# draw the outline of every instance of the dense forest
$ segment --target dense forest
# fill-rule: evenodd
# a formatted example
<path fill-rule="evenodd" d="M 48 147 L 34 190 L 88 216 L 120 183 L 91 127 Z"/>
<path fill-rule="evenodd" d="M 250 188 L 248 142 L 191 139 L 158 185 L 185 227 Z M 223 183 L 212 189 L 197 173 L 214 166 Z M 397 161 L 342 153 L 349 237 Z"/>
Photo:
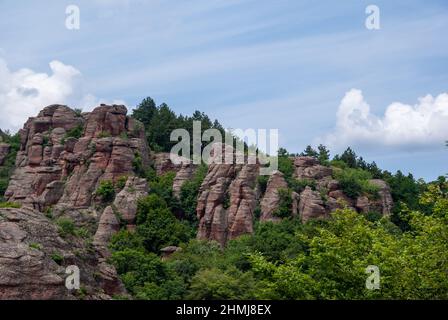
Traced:
<path fill-rule="evenodd" d="M 111 242 L 112 260 L 129 292 L 137 299 L 444 299 L 448 298 L 448 213 L 448 182 L 444 176 L 433 182 L 417 181 L 412 174 L 394 173 L 379 169 L 375 162 L 368 163 L 350 148 L 330 159 L 330 151 L 322 144 L 316 150 L 309 146 L 300 154 L 317 158 L 321 164 L 340 168 L 338 178 L 347 194 L 355 194 L 361 190 L 374 193 L 366 182 L 370 178 L 382 178 L 389 184 L 394 202 L 393 214 L 388 218 L 377 213 L 359 214 L 347 208 L 338 210 L 328 220 L 313 220 L 303 223 L 293 218 L 284 218 L 280 223 L 260 222 L 254 217 L 255 230 L 253 235 L 245 235 L 231 241 L 222 249 L 217 243 L 196 240 L 196 199 L 199 188 L 207 172 L 205 164 L 199 167 L 194 178 L 183 185 L 179 199 L 173 196 L 173 172 L 157 177 L 152 167 L 139 172 L 149 181 L 150 195 L 139 201 L 136 233 L 124 229 L 114 236 Z M 192 120 L 201 120 L 204 128 L 224 129 L 218 121 L 213 122 L 203 113 L 195 112 L 192 117 L 177 116 L 165 103 L 157 107 L 152 99 L 146 98 L 134 111 L 133 116 L 144 123 L 150 147 L 156 151 L 168 151 L 172 145 L 168 138 L 172 129 L 182 127 L 192 132 Z M 279 169 L 284 175 L 291 190 L 302 189 L 303 185 L 292 177 L 292 164 L 288 150 L 279 149 Z M 377 265 L 381 271 L 381 290 L 367 290 L 365 286 L 366 277 L 365 268 L 369 265 Z M 183 249 L 167 259 L 161 259 L 160 249 L 168 245 L 178 245 Z M 267 177 L 260 176 L 257 183 L 261 189 L 266 185 Z"/>

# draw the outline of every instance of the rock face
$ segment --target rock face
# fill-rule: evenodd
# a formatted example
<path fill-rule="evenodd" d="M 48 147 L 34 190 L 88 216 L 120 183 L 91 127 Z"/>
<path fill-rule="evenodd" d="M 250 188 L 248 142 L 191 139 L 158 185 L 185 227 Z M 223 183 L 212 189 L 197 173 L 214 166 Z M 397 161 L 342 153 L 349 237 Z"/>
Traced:
<path fill-rule="evenodd" d="M 292 208 L 291 212 L 294 217 L 297 213 L 304 222 L 310 219 L 325 218 L 334 210 L 347 207 L 359 212 L 364 212 L 375 211 L 384 215 L 389 215 L 393 205 L 392 199 L 388 185 L 382 180 L 371 180 L 370 182 L 379 188 L 379 195 L 378 199 L 370 199 L 364 195 L 356 199 L 351 199 L 342 191 L 338 181 L 332 178 L 332 168 L 320 165 L 316 158 L 299 156 L 292 159 L 295 167 L 294 178 L 310 182 L 314 188 L 308 186 L 299 194 L 292 192 Z M 271 176 L 268 182 L 266 191 L 261 202 L 262 221 L 277 221 L 281 219 L 272 215 L 278 209 L 279 203 L 279 199 L 278 190 L 282 188 L 289 188 L 282 174 L 277 172 Z"/>
<path fill-rule="evenodd" d="M 37 117 L 31 118 L 26 122 L 24 128 L 20 130 L 21 146 L 16 162 L 17 168 L 12 177 L 5 196 L 8 200 L 41 210 L 50 205 L 61 204 L 70 207 L 89 207 L 92 202 L 92 194 L 96 189 L 100 181 L 107 180 L 116 181 L 119 177 L 133 175 L 133 160 L 138 153 L 142 162 L 147 165 L 149 161 L 149 149 L 147 145 L 142 127 L 133 119 L 126 116 L 127 111 L 125 107 L 116 105 L 110 106 L 103 105 L 95 109 L 90 113 L 79 115 L 66 106 L 52 105 L 42 110 Z"/>
<path fill-rule="evenodd" d="M 257 164 L 221 164 L 213 163 L 209 165 L 208 172 L 200 188 L 198 199 L 197 214 L 199 222 L 198 233 L 197 237 L 200 239 L 214 240 L 223 245 L 229 240 L 244 234 L 253 232 L 253 215 L 257 202 L 257 198 L 255 190 L 256 178 L 258 174 L 259 168 Z M 222 148 L 222 156 L 224 160 L 226 154 L 234 154 L 233 148 L 227 145 L 221 145 L 214 148 Z"/>
<path fill-rule="evenodd" d="M 0 299 L 76 299 L 76 291 L 65 288 L 66 266 L 75 265 L 80 269 L 80 283 L 91 298 L 96 299 L 108 298 L 113 294 L 125 292 L 114 271 L 108 279 L 104 278 L 102 274 L 98 272 L 98 267 L 95 257 L 87 251 L 77 239 L 65 239 L 61 238 L 55 225 L 41 213 L 29 208 L 20 209 L 0 209 Z"/>
<path fill-rule="evenodd" d="M 138 199 L 144 197 L 148 195 L 148 185 L 146 180 L 136 177 L 129 177 L 126 182 L 125 186 L 116 196 L 113 204 L 123 220 L 123 221 L 129 225 L 135 224 L 135 220 L 137 211 L 137 205 Z"/>
<path fill-rule="evenodd" d="M 8 154 L 10 149 L 10 145 L 5 143 L 0 143 L 0 166 L 4 164 L 5 159 Z"/>
<path fill-rule="evenodd" d="M 319 180 L 328 177 L 332 176 L 332 169 L 328 167 L 320 165 L 317 159 L 312 157 L 297 157 L 294 159 L 295 173 L 295 177 L 298 179 L 312 179 Z"/>
<path fill-rule="evenodd" d="M 378 179 L 370 180 L 370 183 L 378 187 L 379 191 L 378 192 L 378 199 L 369 199 L 365 196 L 359 197 L 356 201 L 356 206 L 360 211 L 365 213 L 372 212 L 376 212 L 381 214 L 385 216 L 390 216 L 393 205 L 393 200 L 390 191 L 389 187 L 385 181 Z"/>
<path fill-rule="evenodd" d="M 282 219 L 275 217 L 273 213 L 277 210 L 279 205 L 280 199 L 278 191 L 280 189 L 284 189 L 288 188 L 287 182 L 284 178 L 282 173 L 279 171 L 275 171 L 270 177 L 268 181 L 265 193 L 261 201 L 261 218 L 260 216 L 261 221 L 278 221 Z"/>
<path fill-rule="evenodd" d="M 306 187 L 304 191 L 300 195 L 299 210 L 302 221 L 305 222 L 312 218 L 325 218 L 327 215 L 327 210 L 319 192 L 313 191 L 310 187 Z"/>
<path fill-rule="evenodd" d="M 175 197 L 179 198 L 182 185 L 187 181 L 191 179 L 194 176 L 197 166 L 192 164 L 182 164 L 181 168 L 177 171 L 176 175 L 173 181 L 173 193 Z"/>
<path fill-rule="evenodd" d="M 16 159 L 16 167 L 5 194 L 6 200 L 22 204 L 22 209 L 2 209 L 0 213 L 0 237 L 4 240 L 0 244 L 0 298 L 67 299 L 76 298 L 76 293 L 67 291 L 65 287 L 65 270 L 52 259 L 56 254 L 63 256 L 63 266 L 73 264 L 81 268 L 81 284 L 86 287 L 90 299 L 107 299 L 116 294 L 127 294 L 118 278 L 114 268 L 107 263 L 107 243 L 113 234 L 119 230 L 120 222 L 116 215 L 121 214 L 125 223 L 134 223 L 138 198 L 147 194 L 148 190 L 145 180 L 134 177 L 134 162 L 141 161 L 144 166 L 149 165 L 149 152 L 142 124 L 126 116 L 126 107 L 117 105 L 96 107 L 91 113 L 78 114 L 66 106 L 53 105 L 43 109 L 38 116 L 28 120 L 20 132 L 21 146 Z M 116 182 L 124 176 L 128 177 L 125 187 L 117 196 L 113 205 L 108 207 L 100 215 L 96 207 L 94 193 L 101 181 L 108 180 Z M 84 239 L 69 235 L 69 239 L 62 239 L 55 224 L 46 218 L 42 212 L 49 209 L 56 218 L 71 218 L 76 228 L 81 227 L 93 234 L 94 251 Z"/>

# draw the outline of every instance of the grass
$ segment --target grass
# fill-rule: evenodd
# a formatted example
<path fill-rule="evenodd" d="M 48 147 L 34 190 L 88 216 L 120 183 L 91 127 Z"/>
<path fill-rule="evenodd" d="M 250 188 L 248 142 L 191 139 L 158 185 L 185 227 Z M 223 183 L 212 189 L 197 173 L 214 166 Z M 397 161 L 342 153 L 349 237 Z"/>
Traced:
<path fill-rule="evenodd" d="M 21 208 L 21 204 L 12 202 L 1 202 L 0 204 L 0 208 Z"/>

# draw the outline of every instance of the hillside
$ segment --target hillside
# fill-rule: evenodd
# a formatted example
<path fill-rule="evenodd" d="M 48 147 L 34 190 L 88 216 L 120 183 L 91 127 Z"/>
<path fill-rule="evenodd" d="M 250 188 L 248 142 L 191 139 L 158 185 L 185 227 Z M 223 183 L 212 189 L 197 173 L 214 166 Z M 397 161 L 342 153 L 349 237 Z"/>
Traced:
<path fill-rule="evenodd" d="M 203 129 L 223 127 L 197 111 L 192 117 L 177 116 L 165 104 L 157 108 L 151 99 L 145 99 L 130 117 L 123 105 L 102 105 L 87 113 L 60 105 L 47 106 L 35 117 L 30 118 L 16 136 L 2 134 L 0 146 L 0 162 L 4 184 L 0 216 L 0 299 L 131 299 L 209 299 L 418 298 L 447 298 L 448 287 L 447 262 L 438 252 L 448 252 L 447 182 L 443 177 L 433 183 L 419 182 L 399 172 L 394 175 L 362 160 L 350 150 L 330 161 L 328 151 L 322 145 L 317 152 L 310 147 L 303 154 L 293 155 L 282 149 L 279 153 L 279 169 L 271 176 L 261 176 L 259 164 L 175 164 L 171 162 L 169 132 L 179 126 L 191 131 L 191 120 L 203 121 Z M 385 283 L 381 291 L 365 290 L 365 268 L 371 264 L 380 266 Z M 81 288 L 76 291 L 65 288 L 66 266 L 77 265 L 81 272 Z M 231 146 L 218 145 L 226 152 L 236 153 Z"/>

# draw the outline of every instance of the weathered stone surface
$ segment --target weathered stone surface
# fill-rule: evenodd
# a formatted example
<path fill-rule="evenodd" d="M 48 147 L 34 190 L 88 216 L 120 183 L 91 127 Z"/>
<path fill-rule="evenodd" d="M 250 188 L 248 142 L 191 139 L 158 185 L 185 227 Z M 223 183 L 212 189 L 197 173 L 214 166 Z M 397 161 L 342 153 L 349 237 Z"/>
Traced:
<path fill-rule="evenodd" d="M 0 143 L 0 166 L 4 164 L 5 159 L 8 154 L 10 149 L 10 145 L 5 143 Z"/>
<path fill-rule="evenodd" d="M 163 153 L 158 153 L 154 155 L 153 160 L 157 175 L 162 175 L 170 171 L 178 172 L 183 166 L 190 165 L 190 159 L 166 152 L 161 152 Z M 174 159 L 174 161 L 171 160 Z"/>
<path fill-rule="evenodd" d="M 197 167 L 196 165 L 190 164 L 184 163 L 186 164 L 182 164 L 181 168 L 177 171 L 176 175 L 173 181 L 173 192 L 174 196 L 179 197 L 180 195 L 181 188 L 184 183 L 194 177 L 195 171 Z"/>
<path fill-rule="evenodd" d="M 279 205 L 280 199 L 278 191 L 280 189 L 284 189 L 288 188 L 287 183 L 283 175 L 280 171 L 275 171 L 270 177 L 268 181 L 265 193 L 261 201 L 261 221 L 277 221 L 282 219 L 274 216 L 273 213 L 277 210 Z"/>
<path fill-rule="evenodd" d="M 60 204 L 71 207 L 87 207 L 91 205 L 93 200 L 92 195 L 101 181 L 106 180 L 116 181 L 119 177 L 133 175 L 133 160 L 138 153 L 144 164 L 149 164 L 149 149 L 146 142 L 143 126 L 139 126 L 136 120 L 126 117 L 127 109 L 123 106 L 115 105 L 111 106 L 103 105 L 96 108 L 90 113 L 77 114 L 66 106 L 52 105 L 43 109 L 37 117 L 29 119 L 20 131 L 21 143 L 21 150 L 17 156 L 16 162 L 17 166 L 5 195 L 8 200 L 41 209 L 45 206 L 56 204 Z M 59 180 L 57 195 L 42 194 L 46 189 L 46 185 Z M 75 128 L 81 128 L 81 138 L 66 137 L 66 133 Z M 61 186 L 63 190 L 61 197 L 60 192 Z M 64 182 L 63 188 L 60 182 Z M 59 198 L 55 204 L 55 198 Z"/>
<path fill-rule="evenodd" d="M 324 202 L 321 197 L 319 191 L 313 191 L 310 187 L 306 187 L 304 191 L 300 195 L 300 199 L 299 208 L 300 216 L 303 222 L 305 222 L 312 218 L 323 218 L 327 217 L 327 213 Z"/>
<path fill-rule="evenodd" d="M 197 209 L 197 214 L 199 221 L 198 233 L 197 237 L 200 239 L 214 240 L 223 245 L 230 239 L 232 239 L 242 234 L 253 232 L 253 214 L 257 203 L 256 199 L 255 184 L 259 169 L 257 164 L 227 164 L 223 163 L 219 164 L 213 159 L 217 155 L 212 155 L 212 162 L 209 166 L 208 172 L 201 186 L 199 193 Z M 231 146 L 218 144 L 213 147 L 219 149 L 220 147 L 222 159 L 228 154 L 234 155 L 234 151 Z"/>
<path fill-rule="evenodd" d="M 332 169 L 329 167 L 323 166 L 319 164 L 318 160 L 312 157 L 297 157 L 294 159 L 295 171 L 295 175 L 297 179 L 313 179 L 317 180 L 322 179 L 326 177 L 330 177 L 332 174 Z"/>
<path fill-rule="evenodd" d="M 120 223 L 112 207 L 110 205 L 104 209 L 99 221 L 98 228 L 94 236 L 93 244 L 98 247 L 107 247 L 108 242 L 115 233 L 119 231 L 120 227 Z"/>
<path fill-rule="evenodd" d="M 128 224 L 134 224 L 136 216 L 137 210 L 137 203 L 139 198 L 145 197 L 148 193 L 148 186 L 146 180 L 136 177 L 129 177 L 126 182 L 125 186 L 116 196 L 114 201 L 114 205 L 119 213 L 121 214 L 121 218 Z"/>
<path fill-rule="evenodd" d="M 110 295 L 114 294 L 121 288 L 117 277 L 111 281 L 109 287 L 105 287 L 101 279 L 94 276 L 98 269 L 98 263 L 95 257 L 88 253 L 79 239 L 73 238 L 65 240 L 60 237 L 56 226 L 39 212 L 31 209 L 23 208 L 19 209 L 0 209 L 0 299 L 76 299 L 76 290 L 69 291 L 65 286 L 65 270 L 68 265 L 77 265 L 81 271 L 81 282 L 87 293 L 87 298 L 95 295 L 99 291 L 104 290 L 105 297 L 110 299 Z M 52 257 L 56 254 L 64 259 L 58 265 Z"/>
<path fill-rule="evenodd" d="M 366 213 L 371 212 L 375 212 L 380 213 L 386 216 L 390 216 L 393 205 L 393 200 L 390 191 L 389 187 L 385 181 L 378 179 L 370 180 L 370 183 L 378 187 L 379 191 L 378 192 L 378 199 L 370 199 L 365 196 L 359 197 L 356 202 L 356 208 L 362 212 Z"/>

